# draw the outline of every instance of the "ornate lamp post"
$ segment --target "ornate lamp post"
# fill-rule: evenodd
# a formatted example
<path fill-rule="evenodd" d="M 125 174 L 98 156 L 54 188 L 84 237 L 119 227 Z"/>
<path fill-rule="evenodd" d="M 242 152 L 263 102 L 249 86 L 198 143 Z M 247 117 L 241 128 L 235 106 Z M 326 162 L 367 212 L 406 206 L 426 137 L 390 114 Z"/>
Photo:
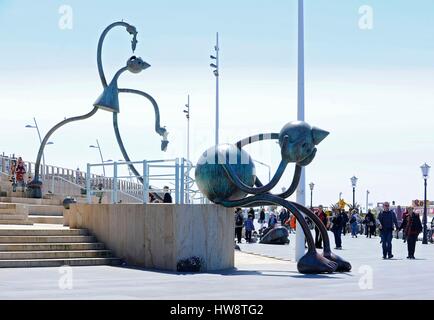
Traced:
<path fill-rule="evenodd" d="M 421 166 L 422 173 L 424 181 L 424 207 L 423 226 L 423 244 L 428 244 L 427 233 L 427 180 L 429 176 L 430 165 L 429 167 L 429 165 L 425 163 L 425 164 Z"/>
<path fill-rule="evenodd" d="M 353 210 L 355 206 L 355 189 L 357 184 L 358 178 L 354 176 L 351 178 L 351 182 L 353 190 Z"/>
<path fill-rule="evenodd" d="M 214 48 L 216 53 L 214 54 L 216 55 L 210 55 L 210 58 L 216 62 L 209 65 L 213 68 L 214 68 L 213 72 L 216 78 L 216 118 L 215 139 L 215 146 L 219 145 L 219 77 L 220 73 L 219 68 L 219 53 L 220 49 L 219 44 L 219 35 L 217 32 L 216 37 L 216 44 Z"/>
<path fill-rule="evenodd" d="M 311 193 L 311 201 L 310 206 L 312 210 L 313 207 L 313 194 L 314 184 L 312 181 L 309 185 Z"/>
<path fill-rule="evenodd" d="M 367 190 L 366 195 L 366 213 L 368 213 L 368 208 L 369 204 L 368 200 L 370 192 L 371 191 Z"/>

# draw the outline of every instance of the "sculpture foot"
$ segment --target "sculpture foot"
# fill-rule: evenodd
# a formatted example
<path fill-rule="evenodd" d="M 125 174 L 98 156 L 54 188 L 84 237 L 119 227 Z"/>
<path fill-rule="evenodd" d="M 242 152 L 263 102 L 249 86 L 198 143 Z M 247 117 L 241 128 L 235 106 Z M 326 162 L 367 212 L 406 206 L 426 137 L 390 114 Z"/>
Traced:
<path fill-rule="evenodd" d="M 298 261 L 297 267 L 299 272 L 305 274 L 311 274 L 330 273 L 335 272 L 338 267 L 337 263 L 329 260 L 320 254 L 316 252 L 309 252 Z"/>
<path fill-rule="evenodd" d="M 33 179 L 28 186 L 29 190 L 30 190 L 29 195 L 30 198 L 42 199 L 42 192 L 41 188 L 42 186 L 42 182 L 39 180 Z"/>
<path fill-rule="evenodd" d="M 325 258 L 338 264 L 338 266 L 336 270 L 336 272 L 350 272 L 352 268 L 351 264 L 349 262 L 338 256 L 332 252 L 329 253 L 324 255 Z"/>

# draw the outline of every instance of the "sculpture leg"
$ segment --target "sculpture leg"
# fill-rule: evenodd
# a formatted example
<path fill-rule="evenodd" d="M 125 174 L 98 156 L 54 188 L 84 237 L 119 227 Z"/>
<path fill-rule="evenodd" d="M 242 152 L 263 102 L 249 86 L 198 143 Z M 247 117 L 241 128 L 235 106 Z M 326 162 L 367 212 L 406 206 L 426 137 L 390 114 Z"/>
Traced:
<path fill-rule="evenodd" d="M 307 274 L 332 273 L 337 269 L 338 265 L 337 263 L 329 260 L 317 252 L 315 247 L 314 240 L 306 221 L 298 209 L 288 201 L 273 195 L 266 194 L 264 195 L 258 195 L 240 200 L 236 201 L 223 201 L 220 203 L 226 207 L 239 207 L 248 206 L 279 205 L 284 207 L 294 214 L 302 229 L 305 234 L 308 247 L 308 251 L 299 261 L 297 265 L 298 270 L 300 273 Z"/>
<path fill-rule="evenodd" d="M 115 135 L 122 154 L 125 160 L 125 161 L 129 162 L 131 161 L 127 153 L 120 135 L 118 124 L 118 120 L 117 113 L 113 113 L 113 124 L 115 132 Z M 130 164 L 128 166 L 140 182 L 143 184 L 143 179 L 139 172 L 135 169 L 134 165 Z"/>
<path fill-rule="evenodd" d="M 82 120 L 89 118 L 95 114 L 98 110 L 98 108 L 94 107 L 91 112 L 82 116 L 74 117 L 67 119 L 62 121 L 56 125 L 47 133 L 42 142 L 39 149 L 35 166 L 35 174 L 33 179 L 27 188 L 31 189 L 30 196 L 32 198 L 42 198 L 42 193 L 41 188 L 43 183 L 39 180 L 40 170 L 40 166 L 42 157 L 46 144 L 53 133 L 58 129 L 67 124 L 71 122 Z"/>
<path fill-rule="evenodd" d="M 341 272 L 349 272 L 352 268 L 351 264 L 335 254 L 331 250 L 330 241 L 327 230 L 321 220 L 312 211 L 297 203 L 291 202 L 294 206 L 310 218 L 318 228 L 320 232 L 323 239 L 324 247 L 323 255 L 326 258 L 337 263 L 338 267 L 336 271 Z"/>

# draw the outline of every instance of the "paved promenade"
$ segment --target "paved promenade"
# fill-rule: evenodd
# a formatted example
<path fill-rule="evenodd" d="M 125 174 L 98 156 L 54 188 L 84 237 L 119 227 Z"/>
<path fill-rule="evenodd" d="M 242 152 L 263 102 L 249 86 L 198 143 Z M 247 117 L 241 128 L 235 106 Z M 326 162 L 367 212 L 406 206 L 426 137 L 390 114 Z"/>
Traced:
<path fill-rule="evenodd" d="M 343 250 L 337 253 L 352 262 L 353 270 L 347 274 L 313 275 L 303 275 L 298 273 L 293 258 L 294 235 L 291 235 L 291 244 L 284 246 L 270 246 L 255 244 L 241 244 L 243 252 L 236 252 L 236 269 L 217 273 L 199 274 L 185 274 L 103 266 L 89 267 L 75 267 L 70 269 L 48 268 L 16 269 L 0 269 L 0 299 L 173 299 L 180 300 L 209 299 L 246 299 L 250 300 L 277 299 L 434 299 L 434 245 L 423 245 L 418 241 L 415 260 L 410 261 L 406 259 L 406 247 L 401 240 L 393 239 L 395 259 L 383 261 L 379 238 L 367 239 L 363 236 L 353 240 L 348 234 L 343 240 Z"/>

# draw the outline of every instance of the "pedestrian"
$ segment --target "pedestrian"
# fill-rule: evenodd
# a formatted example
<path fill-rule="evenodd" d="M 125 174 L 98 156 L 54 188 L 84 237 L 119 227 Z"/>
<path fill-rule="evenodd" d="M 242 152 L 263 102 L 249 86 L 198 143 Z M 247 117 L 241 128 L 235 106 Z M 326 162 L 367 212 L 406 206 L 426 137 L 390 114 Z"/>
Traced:
<path fill-rule="evenodd" d="M 377 227 L 376 226 L 375 222 L 375 218 L 370 209 L 368 212 L 365 217 L 364 222 L 366 230 L 366 236 L 367 238 L 369 237 L 370 239 L 373 233 L 373 228 Z"/>
<path fill-rule="evenodd" d="M 378 219 L 380 223 L 380 230 L 382 243 L 383 255 L 383 259 L 389 259 L 393 258 L 392 249 L 392 242 L 394 227 L 399 228 L 396 216 L 394 212 L 390 208 L 390 204 L 386 201 L 383 206 L 384 210 L 379 214 Z"/>
<path fill-rule="evenodd" d="M 349 222 L 351 227 L 351 232 L 352 238 L 357 238 L 358 228 L 358 224 L 360 220 L 360 217 L 355 209 L 354 211 L 353 209 L 352 213 L 351 218 Z"/>
<path fill-rule="evenodd" d="M 242 231 L 244 223 L 244 216 L 243 216 L 241 208 L 237 208 L 235 212 L 235 235 L 239 244 L 241 243 L 242 235 Z"/>
<path fill-rule="evenodd" d="M 407 210 L 408 214 L 399 229 L 404 229 L 407 237 L 408 254 L 407 259 L 415 259 L 414 255 L 415 251 L 416 243 L 418 239 L 419 234 L 421 233 L 423 228 L 422 225 L 419 214 L 415 213 L 413 207 L 408 207 Z"/>
<path fill-rule="evenodd" d="M 250 208 L 248 212 L 248 217 L 252 217 L 253 222 L 255 217 L 255 212 L 253 208 Z"/>
<path fill-rule="evenodd" d="M 403 229 L 403 242 L 406 243 L 407 239 L 406 230 L 400 227 L 400 229 Z M 403 221 L 405 221 L 407 218 L 409 214 L 407 209 L 406 209 L 403 214 L 402 219 L 403 217 Z"/>
<path fill-rule="evenodd" d="M 164 186 L 163 190 L 164 194 L 163 203 L 172 203 L 172 201 L 173 201 L 171 196 L 169 187 L 168 186 Z"/>
<path fill-rule="evenodd" d="M 276 226 L 277 222 L 277 218 L 273 210 L 270 215 L 270 217 L 268 221 L 268 227 L 274 228 Z"/>
<path fill-rule="evenodd" d="M 323 240 L 319 229 L 315 224 L 315 244 L 316 248 L 321 249 L 322 249 L 322 244 Z M 323 210 L 323 206 L 321 205 L 320 205 L 318 210 L 315 213 L 324 225 L 326 228 L 327 226 L 327 217 Z"/>
<path fill-rule="evenodd" d="M 21 186 L 23 193 L 25 190 L 25 185 L 24 176 L 26 173 L 26 169 L 25 164 L 21 157 L 19 157 L 17 163 L 15 170 L 15 172 L 16 182 L 17 186 Z"/>
<path fill-rule="evenodd" d="M 293 230 L 295 234 L 296 230 L 296 218 L 294 214 L 292 214 L 290 218 L 290 228 L 292 232 Z"/>
<path fill-rule="evenodd" d="M 340 250 L 342 249 L 342 239 L 341 239 L 344 217 L 345 214 L 344 211 L 338 212 L 340 211 L 335 211 L 335 214 L 332 219 L 332 224 L 331 231 L 333 232 L 336 246 L 335 249 Z"/>
<path fill-rule="evenodd" d="M 98 192 L 97 190 L 96 195 L 98 198 L 98 203 L 101 204 L 102 204 L 102 200 L 104 195 L 103 186 L 103 184 L 101 183 L 99 183 L 97 187 Z"/>
<path fill-rule="evenodd" d="M 346 236 L 347 230 L 347 226 L 349 221 L 348 214 L 343 210 L 341 211 L 342 223 L 342 231 L 344 236 Z"/>
<path fill-rule="evenodd" d="M 246 241 L 247 243 L 251 243 L 252 241 L 252 231 L 256 230 L 255 229 L 253 221 L 253 216 L 252 218 L 251 214 L 245 222 L 245 229 Z"/>

